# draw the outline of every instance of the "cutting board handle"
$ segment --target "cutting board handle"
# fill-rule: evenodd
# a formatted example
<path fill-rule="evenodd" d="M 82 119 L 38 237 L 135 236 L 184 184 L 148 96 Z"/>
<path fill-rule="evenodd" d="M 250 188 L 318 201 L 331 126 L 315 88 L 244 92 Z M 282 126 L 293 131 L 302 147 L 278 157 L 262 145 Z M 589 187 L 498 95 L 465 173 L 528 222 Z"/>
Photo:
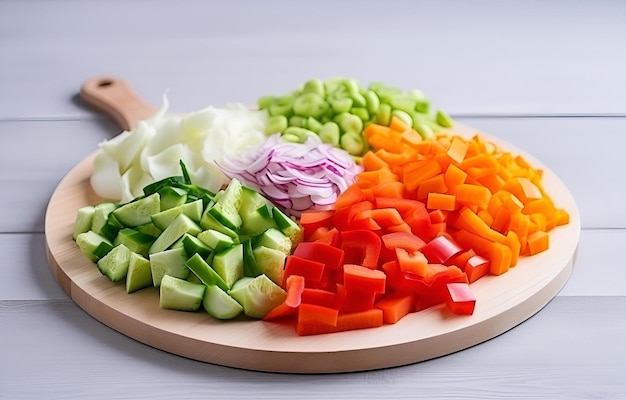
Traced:
<path fill-rule="evenodd" d="M 135 92 L 128 83 L 119 78 L 102 76 L 93 78 L 87 81 L 82 85 L 80 93 L 80 99 L 85 103 L 103 113 L 114 120 L 122 129 L 127 130 L 133 129 L 139 121 L 150 117 L 156 113 L 156 109 L 141 99 Z"/>

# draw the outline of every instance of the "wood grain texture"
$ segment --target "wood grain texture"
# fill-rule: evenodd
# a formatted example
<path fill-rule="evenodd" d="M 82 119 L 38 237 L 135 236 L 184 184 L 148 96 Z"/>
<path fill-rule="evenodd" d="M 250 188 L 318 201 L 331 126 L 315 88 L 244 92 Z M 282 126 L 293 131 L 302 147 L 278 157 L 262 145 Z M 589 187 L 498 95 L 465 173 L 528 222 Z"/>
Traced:
<path fill-rule="evenodd" d="M 75 167 L 63 180 L 53 194 L 46 213 L 46 237 L 51 271 L 61 287 L 78 305 L 97 319 L 132 338 L 160 349 L 197 360 L 234 367 L 264 371 L 304 373 L 324 373 L 358 371 L 402 365 L 433 358 L 463 349 L 492 338 L 512 328 L 537 312 L 554 297 L 563 286 L 571 273 L 580 234 L 580 220 L 577 207 L 567 188 L 549 169 L 544 169 L 543 184 L 555 203 L 571 212 L 570 223 L 551 232 L 551 249 L 530 258 L 522 258 L 517 267 L 499 277 L 489 276 L 472 285 L 477 299 L 477 308 L 471 317 L 456 317 L 446 312 L 443 307 L 436 307 L 405 317 L 400 323 L 375 329 L 299 338 L 292 327 L 274 323 L 241 319 L 225 323 L 212 319 L 203 313 L 185 313 L 159 309 L 157 289 L 144 290 L 132 295 L 127 295 L 122 284 L 113 285 L 83 256 L 70 237 L 76 212 L 80 207 L 99 202 L 89 184 L 95 153 Z M 537 168 L 543 166 L 531 156 L 494 138 L 485 137 L 515 154 L 521 154 Z M 467 127 L 457 127 L 457 132 L 472 136 L 474 130 Z"/>

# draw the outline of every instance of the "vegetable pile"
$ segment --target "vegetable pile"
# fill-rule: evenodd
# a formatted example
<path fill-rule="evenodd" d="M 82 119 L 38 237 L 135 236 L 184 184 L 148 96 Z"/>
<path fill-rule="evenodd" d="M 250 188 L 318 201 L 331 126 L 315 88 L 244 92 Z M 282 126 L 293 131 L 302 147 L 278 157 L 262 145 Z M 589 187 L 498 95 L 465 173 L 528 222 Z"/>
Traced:
<path fill-rule="evenodd" d="M 517 265 L 519 258 L 532 256 L 550 248 L 550 230 L 570 222 L 567 211 L 556 206 L 542 185 L 542 171 L 531 166 L 524 158 L 499 148 L 477 134 L 470 138 L 454 134 L 452 120 L 441 110 L 431 113 L 430 103 L 417 91 L 407 92 L 376 83 L 365 89 L 354 79 L 311 80 L 287 95 L 261 98 L 256 112 L 232 105 L 227 111 L 210 108 L 178 118 L 161 114 L 101 146 L 91 183 L 106 201 L 79 209 L 72 236 L 83 253 L 113 282 L 125 281 L 127 293 L 158 286 L 161 308 L 189 311 L 204 310 L 217 319 L 231 319 L 243 314 L 248 318 L 292 322 L 298 335 L 312 335 L 375 327 L 395 323 L 408 314 L 441 304 L 452 313 L 471 315 L 477 302 L 470 284 L 487 275 L 501 275 Z"/>

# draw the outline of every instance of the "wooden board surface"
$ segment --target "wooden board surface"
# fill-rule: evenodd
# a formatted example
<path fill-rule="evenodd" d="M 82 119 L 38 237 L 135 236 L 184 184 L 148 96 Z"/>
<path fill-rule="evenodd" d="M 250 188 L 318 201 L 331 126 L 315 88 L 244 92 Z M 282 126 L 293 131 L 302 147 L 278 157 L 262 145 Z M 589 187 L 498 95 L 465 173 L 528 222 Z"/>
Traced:
<path fill-rule="evenodd" d="M 478 301 L 472 316 L 453 315 L 441 306 L 408 315 L 396 324 L 373 329 L 304 337 L 297 336 L 292 326 L 243 318 L 225 322 L 215 320 L 203 312 L 190 313 L 160 309 L 157 289 L 151 288 L 128 295 L 123 283 L 113 284 L 81 253 L 71 237 L 76 211 L 82 206 L 100 202 L 88 184 L 95 153 L 83 160 L 64 177 L 50 199 L 45 220 L 46 243 L 50 268 L 56 280 L 74 302 L 99 321 L 136 340 L 162 350 L 200 361 L 239 368 L 263 371 L 298 373 L 328 373 L 369 370 L 409 364 L 449 354 L 486 341 L 516 326 L 540 310 L 559 292 L 572 272 L 580 233 L 580 219 L 577 207 L 569 191 L 556 175 L 531 156 L 492 136 L 486 137 L 512 153 L 524 155 L 533 165 L 544 169 L 544 185 L 556 204 L 570 212 L 571 219 L 568 225 L 554 229 L 550 234 L 551 248 L 547 251 L 529 258 L 520 258 L 518 265 L 503 275 L 485 277 L 471 285 Z M 471 135 L 476 131 L 467 127 L 458 127 L 460 133 Z"/>

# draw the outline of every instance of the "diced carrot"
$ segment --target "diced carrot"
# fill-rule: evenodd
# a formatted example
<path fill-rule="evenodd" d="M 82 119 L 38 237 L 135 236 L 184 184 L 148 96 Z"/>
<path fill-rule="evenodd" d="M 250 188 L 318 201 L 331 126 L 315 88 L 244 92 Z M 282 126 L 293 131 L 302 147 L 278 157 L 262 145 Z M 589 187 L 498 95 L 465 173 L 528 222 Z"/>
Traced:
<path fill-rule="evenodd" d="M 447 193 L 447 188 L 443 173 L 440 173 L 430 178 L 424 179 L 417 187 L 417 199 L 421 201 L 426 201 L 429 194 L 432 193 Z"/>
<path fill-rule="evenodd" d="M 380 183 L 372 188 L 373 196 L 377 197 L 405 198 L 405 187 L 403 182 L 397 181 L 388 181 Z"/>
<path fill-rule="evenodd" d="M 452 138 L 449 148 L 446 153 L 448 157 L 449 157 L 454 161 L 459 164 L 463 162 L 467 153 L 469 146 L 468 142 L 460 137 L 456 136 Z"/>
<path fill-rule="evenodd" d="M 342 193 L 338 197 L 335 203 L 335 210 L 346 207 L 350 206 L 361 201 L 366 200 L 366 197 L 361 188 L 357 185 L 351 185 Z M 303 215 L 308 213 L 307 211 Z"/>
<path fill-rule="evenodd" d="M 461 184 L 465 183 L 468 175 L 467 173 L 457 166 L 451 163 L 446 169 L 444 175 L 447 188 L 452 187 Z"/>
<path fill-rule="evenodd" d="M 433 160 L 428 160 L 424 161 L 416 161 L 407 163 L 403 169 L 403 175 L 402 177 L 406 187 L 409 191 L 416 189 L 420 183 L 441 173 L 442 171 L 438 163 Z"/>
<path fill-rule="evenodd" d="M 432 209 L 449 211 L 453 211 L 456 207 L 456 198 L 454 195 L 443 193 L 432 192 L 428 193 L 427 200 L 427 208 Z"/>
<path fill-rule="evenodd" d="M 433 207 L 432 211 L 429 211 L 429 215 L 431 223 L 439 223 L 446 222 L 447 220 L 447 214 L 448 216 L 447 210 L 441 208 L 435 207 Z"/>
<path fill-rule="evenodd" d="M 455 195 L 457 203 L 468 205 L 474 205 L 485 209 L 487 208 L 491 197 L 491 193 L 487 187 L 471 184 L 458 184 L 460 185 L 453 186 L 449 188 L 449 193 Z"/>
<path fill-rule="evenodd" d="M 361 160 L 362 167 L 366 170 L 377 170 L 383 168 L 389 168 L 389 164 L 387 163 L 374 152 L 372 151 L 367 151 L 363 156 Z"/>
<path fill-rule="evenodd" d="M 549 245 L 549 236 L 547 232 L 543 231 L 536 231 L 528 236 L 527 244 L 528 250 L 529 255 L 533 255 L 539 253 L 548 249 Z"/>

